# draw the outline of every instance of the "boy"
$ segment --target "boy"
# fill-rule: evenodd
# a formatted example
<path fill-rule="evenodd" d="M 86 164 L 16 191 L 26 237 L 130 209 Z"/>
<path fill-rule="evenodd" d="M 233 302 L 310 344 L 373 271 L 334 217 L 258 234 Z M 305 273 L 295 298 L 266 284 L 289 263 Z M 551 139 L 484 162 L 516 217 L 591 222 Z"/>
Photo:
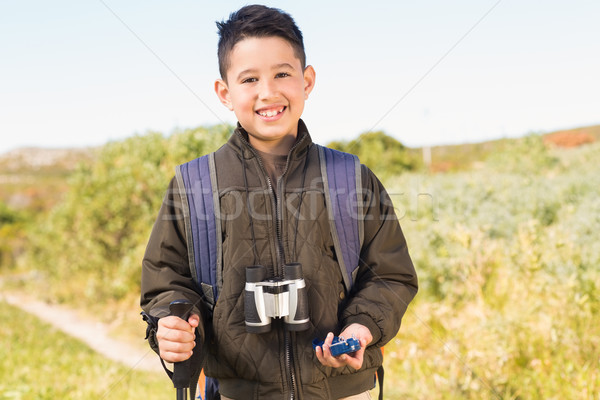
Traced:
<path fill-rule="evenodd" d="M 301 119 L 304 103 L 315 85 L 315 72 L 312 66 L 306 66 L 302 35 L 291 17 L 280 10 L 252 4 L 231 14 L 229 20 L 218 24 L 220 37 L 218 52 L 221 78 L 215 84 L 216 94 L 224 105 L 235 113 L 239 123 L 229 142 L 215 153 L 220 211 L 219 226 L 222 242 L 222 283 L 214 310 L 208 310 L 190 271 L 182 200 L 185 190 L 173 179 L 150 238 L 143 262 L 141 305 L 145 312 L 159 319 L 155 329 L 150 329 L 150 343 L 166 362 L 179 362 L 202 353 L 205 375 L 218 379 L 221 399 L 368 399 L 374 384 L 374 374 L 382 362 L 381 347 L 396 335 L 404 312 L 417 291 L 417 279 L 402 232 L 384 188 L 368 168 L 361 166 L 362 185 L 365 190 L 364 237 L 357 273 L 350 293 L 345 289 L 328 219 L 318 151 Z M 245 325 L 244 296 L 247 266 L 266 266 L 267 278 L 282 277 L 284 264 L 300 263 L 307 288 L 309 322 L 304 330 L 290 331 L 280 319 L 273 318 L 269 332 L 249 333 Z M 334 334 L 359 340 L 361 348 L 356 352 L 335 357 L 329 351 Z M 185 297 L 197 306 L 187 321 L 167 314 L 169 302 Z M 325 337 L 325 343 L 313 350 L 312 340 Z"/>

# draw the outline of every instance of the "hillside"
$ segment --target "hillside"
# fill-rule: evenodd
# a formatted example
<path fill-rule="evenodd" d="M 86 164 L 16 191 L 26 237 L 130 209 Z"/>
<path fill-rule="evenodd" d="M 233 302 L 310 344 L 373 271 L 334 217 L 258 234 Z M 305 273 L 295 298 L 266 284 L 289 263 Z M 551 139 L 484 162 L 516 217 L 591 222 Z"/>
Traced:
<path fill-rule="evenodd" d="M 431 155 L 430 171 L 435 172 L 442 172 L 464 170 L 472 168 L 476 168 L 492 154 L 504 151 L 510 147 L 511 143 L 521 140 L 521 138 L 506 138 L 495 140 L 454 145 L 450 145 L 432 146 L 430 149 Z M 545 144 L 551 147 L 571 148 L 595 142 L 600 140 L 600 125 L 589 126 L 550 132 L 541 135 Z M 420 153 L 424 152 L 422 148 L 413 149 L 413 152 Z"/>
<path fill-rule="evenodd" d="M 590 126 L 557 131 L 544 135 L 545 142 L 559 147 L 569 148 L 591 143 L 600 140 L 600 125 L 593 126 Z"/>

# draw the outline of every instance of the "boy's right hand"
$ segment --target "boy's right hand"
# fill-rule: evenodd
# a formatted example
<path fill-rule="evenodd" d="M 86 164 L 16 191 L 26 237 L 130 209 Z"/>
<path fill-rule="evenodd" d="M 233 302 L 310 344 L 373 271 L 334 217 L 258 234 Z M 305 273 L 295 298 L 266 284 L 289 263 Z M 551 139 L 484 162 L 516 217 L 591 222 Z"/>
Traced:
<path fill-rule="evenodd" d="M 195 314 L 191 314 L 187 321 L 175 316 L 171 316 L 160 318 L 158 322 L 158 329 L 156 335 L 159 347 L 160 356 L 164 361 L 171 362 L 180 362 L 189 359 L 193 353 L 192 349 L 195 347 L 195 329 L 199 324 L 199 316 Z"/>

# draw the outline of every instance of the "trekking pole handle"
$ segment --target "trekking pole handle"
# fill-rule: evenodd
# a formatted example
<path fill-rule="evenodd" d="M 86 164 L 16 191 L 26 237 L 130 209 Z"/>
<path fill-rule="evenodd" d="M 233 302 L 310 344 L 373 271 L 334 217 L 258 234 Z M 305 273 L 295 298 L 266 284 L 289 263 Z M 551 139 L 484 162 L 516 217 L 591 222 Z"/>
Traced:
<path fill-rule="evenodd" d="M 178 399 L 185 399 L 185 397 L 181 397 L 182 391 L 184 394 L 189 386 L 189 381 L 191 373 L 190 368 L 190 364 L 189 359 L 184 361 L 174 363 L 174 368 L 172 380 L 175 388 L 177 389 L 178 395 Z M 193 307 L 192 303 L 184 299 L 182 300 L 176 300 L 170 303 L 169 308 L 171 316 L 176 316 L 187 322 Z"/>
<path fill-rule="evenodd" d="M 169 306 L 170 315 L 178 317 L 185 320 L 186 322 L 190 315 L 193 307 L 192 303 L 185 299 L 180 300 L 176 300 L 171 302 Z"/>

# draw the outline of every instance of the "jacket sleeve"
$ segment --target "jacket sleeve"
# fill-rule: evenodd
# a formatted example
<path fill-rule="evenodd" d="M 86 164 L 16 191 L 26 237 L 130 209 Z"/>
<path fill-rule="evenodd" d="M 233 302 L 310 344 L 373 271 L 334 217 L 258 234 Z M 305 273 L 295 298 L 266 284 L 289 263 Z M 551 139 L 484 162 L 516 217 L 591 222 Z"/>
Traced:
<path fill-rule="evenodd" d="M 390 198 L 383 186 L 371 171 L 363 165 L 362 168 L 364 196 L 364 238 L 358 270 L 353 290 L 346 306 L 342 313 L 342 326 L 345 327 L 353 323 L 359 323 L 369 328 L 373 337 L 372 345 L 382 346 L 394 338 L 400 327 L 401 321 L 407 309 L 408 305 L 417 293 L 418 285 L 416 273 L 408 251 L 407 245 Z"/>
<path fill-rule="evenodd" d="M 145 319 L 155 323 L 159 318 L 169 315 L 169 303 L 175 300 L 187 299 L 195 306 L 192 312 L 198 314 L 201 319 L 198 329 L 199 336 L 204 337 L 204 318 L 201 297 L 197 290 L 197 286 L 192 277 L 189 265 L 181 199 L 176 180 L 172 179 L 164 199 L 150 236 L 142 263 L 141 288 L 141 306 L 146 314 Z M 157 351 L 154 333 L 150 327 L 147 334 L 151 347 Z"/>

